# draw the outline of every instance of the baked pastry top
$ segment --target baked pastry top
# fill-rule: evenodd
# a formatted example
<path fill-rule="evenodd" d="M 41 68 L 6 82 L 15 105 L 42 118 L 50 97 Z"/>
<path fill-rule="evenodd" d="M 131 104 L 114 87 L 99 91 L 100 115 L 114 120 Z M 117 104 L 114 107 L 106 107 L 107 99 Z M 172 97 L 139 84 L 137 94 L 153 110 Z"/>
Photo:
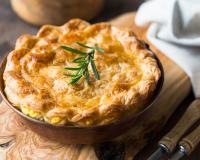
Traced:
<path fill-rule="evenodd" d="M 23 35 L 17 40 L 15 48 L 7 57 L 7 62 L 3 77 L 5 84 L 5 92 L 8 99 L 13 105 L 27 115 L 33 118 L 45 121 L 52 124 L 61 124 L 81 126 L 88 126 L 108 124 L 119 120 L 126 116 L 134 114 L 141 110 L 145 105 L 154 91 L 160 77 L 160 70 L 155 59 L 152 55 L 135 36 L 132 32 L 112 26 L 107 23 L 100 23 L 92 25 L 79 19 L 74 19 L 60 27 L 47 25 L 43 26 L 39 31 L 36 36 L 30 35 Z M 89 85 L 83 76 L 75 85 L 69 84 L 70 80 L 69 76 L 64 75 L 71 72 L 63 69 L 67 66 L 73 67 L 77 65 L 71 61 L 77 57 L 77 55 L 62 49 L 60 45 L 64 45 L 81 50 L 85 50 L 85 48 L 79 46 L 76 42 L 81 42 L 90 46 L 98 45 L 106 52 L 102 54 L 96 51 L 94 56 L 96 67 L 100 76 L 100 80 L 96 80 L 89 65 L 90 81 Z"/>

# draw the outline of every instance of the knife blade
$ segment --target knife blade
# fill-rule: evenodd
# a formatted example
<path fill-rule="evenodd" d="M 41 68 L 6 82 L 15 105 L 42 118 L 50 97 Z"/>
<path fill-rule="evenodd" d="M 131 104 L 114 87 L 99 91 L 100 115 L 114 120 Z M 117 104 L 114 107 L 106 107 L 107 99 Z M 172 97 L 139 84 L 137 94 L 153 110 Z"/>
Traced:
<path fill-rule="evenodd" d="M 160 143 L 159 148 L 146 160 L 160 160 L 163 156 L 165 154 L 169 151 L 168 150 L 166 147 L 167 146 L 165 146 L 161 144 Z"/>
<path fill-rule="evenodd" d="M 171 160 L 178 160 L 182 158 L 182 157 L 186 155 L 185 149 L 181 146 L 180 146 L 179 150 L 176 152 L 174 154 L 170 159 Z"/>

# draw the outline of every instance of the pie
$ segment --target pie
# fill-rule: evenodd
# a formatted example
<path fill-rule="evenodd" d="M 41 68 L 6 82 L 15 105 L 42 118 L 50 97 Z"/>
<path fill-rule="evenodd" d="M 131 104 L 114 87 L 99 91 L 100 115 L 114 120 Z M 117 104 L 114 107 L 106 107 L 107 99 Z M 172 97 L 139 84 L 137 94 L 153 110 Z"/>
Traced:
<path fill-rule="evenodd" d="M 118 28 L 107 23 L 99 23 L 91 25 L 83 20 L 78 19 L 74 19 L 61 26 L 44 25 L 36 35 L 23 35 L 17 40 L 15 48 L 7 57 L 7 62 L 3 77 L 5 85 L 5 93 L 9 101 L 18 109 L 28 116 L 55 125 L 90 126 L 103 125 L 113 123 L 126 117 L 137 113 L 143 109 L 155 91 L 161 72 L 156 59 L 152 56 L 151 52 L 142 45 L 141 41 L 137 39 L 133 32 L 122 28 Z M 85 77 L 81 77 L 75 85 L 69 84 L 71 77 L 65 75 L 70 71 L 63 69 L 67 66 L 74 67 L 77 65 L 71 61 L 77 57 L 77 55 L 62 49 L 61 44 L 79 50 L 86 50 L 75 42 L 80 42 L 89 46 L 93 46 L 97 45 L 106 52 L 102 54 L 95 50 L 94 58 L 95 64 L 101 79 L 96 80 L 90 65 L 88 68 L 90 75 L 90 83 L 87 83 Z"/>

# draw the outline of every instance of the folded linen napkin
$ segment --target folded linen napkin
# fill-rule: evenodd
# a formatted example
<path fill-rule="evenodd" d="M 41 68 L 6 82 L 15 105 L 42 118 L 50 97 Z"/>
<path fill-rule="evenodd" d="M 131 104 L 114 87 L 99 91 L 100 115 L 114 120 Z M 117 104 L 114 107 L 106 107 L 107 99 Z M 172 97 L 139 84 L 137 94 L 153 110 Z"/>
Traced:
<path fill-rule="evenodd" d="M 150 0 L 141 5 L 137 13 L 135 21 L 137 25 L 142 26 L 152 22 L 148 30 L 147 35 L 148 40 L 153 44 L 161 51 L 183 68 L 188 75 L 191 79 L 192 84 L 194 92 L 196 97 L 200 97 L 200 0 Z"/>

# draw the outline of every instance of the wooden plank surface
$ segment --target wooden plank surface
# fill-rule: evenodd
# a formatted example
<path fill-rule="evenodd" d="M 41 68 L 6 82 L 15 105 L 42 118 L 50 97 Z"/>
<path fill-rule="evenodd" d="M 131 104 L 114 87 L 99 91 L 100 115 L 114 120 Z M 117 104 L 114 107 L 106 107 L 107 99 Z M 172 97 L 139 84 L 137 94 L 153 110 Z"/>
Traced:
<path fill-rule="evenodd" d="M 1 159 L 13 160 L 12 159 L 18 160 L 19 159 L 27 160 L 25 159 L 38 159 L 49 160 L 53 159 L 86 160 L 105 159 L 109 156 L 113 157 L 109 159 L 119 158 L 128 160 L 133 158 L 145 145 L 150 138 L 157 133 L 174 111 L 181 102 L 188 94 L 190 90 L 190 82 L 187 76 L 180 68 L 161 53 L 153 46 L 151 46 L 160 58 L 164 66 L 165 74 L 165 81 L 163 91 L 159 99 L 147 114 L 138 121 L 136 126 L 134 126 L 132 130 L 113 141 L 101 144 L 91 145 L 64 145 L 49 141 L 48 140 L 37 135 L 28 129 L 12 111 L 3 103 L 1 104 L 0 111 L 0 124 L 2 127 L 0 131 L 0 144 L 3 144 L 0 150 Z M 128 27 L 133 30 L 140 38 L 145 39 L 145 28 L 139 28 L 133 24 L 134 16 L 133 12 L 122 16 L 110 22 L 118 26 Z M 107 147 L 109 150 L 105 151 Z"/>

